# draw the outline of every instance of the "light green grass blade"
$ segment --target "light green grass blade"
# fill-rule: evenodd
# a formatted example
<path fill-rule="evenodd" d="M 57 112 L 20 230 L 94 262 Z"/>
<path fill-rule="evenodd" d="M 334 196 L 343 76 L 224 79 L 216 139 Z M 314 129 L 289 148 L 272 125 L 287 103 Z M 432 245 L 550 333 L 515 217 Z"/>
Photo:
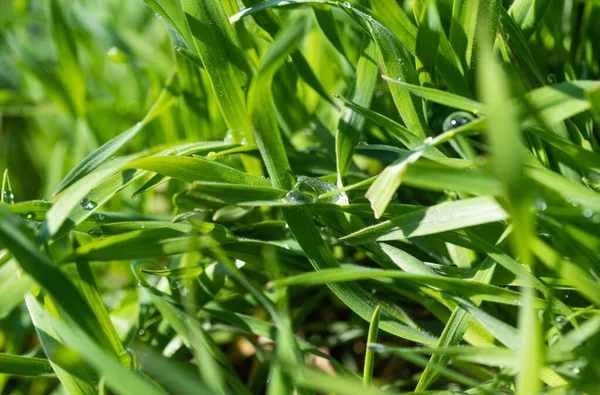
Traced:
<path fill-rule="evenodd" d="M 486 113 L 485 105 L 474 100 L 444 91 L 431 88 L 418 86 L 403 82 L 388 76 L 384 76 L 383 78 L 395 85 L 399 86 L 416 95 L 428 100 L 450 107 L 452 107 L 466 111 L 482 114 Z"/>
<path fill-rule="evenodd" d="M 444 203 L 412 212 L 403 216 L 368 227 L 341 238 L 345 242 L 352 244 L 359 244 L 371 241 L 396 240 L 411 237 L 421 236 L 455 230 L 486 223 L 505 220 L 508 216 L 504 210 L 493 198 L 485 197 L 480 197 Z"/>
<path fill-rule="evenodd" d="M 509 102 L 508 81 L 496 61 L 492 58 L 490 40 L 481 54 L 480 94 L 490 110 L 489 114 L 490 142 L 494 155 L 494 170 L 504 184 L 514 230 L 511 235 L 513 243 L 512 248 L 523 264 L 532 267 L 534 263 L 529 247 L 533 231 L 533 223 L 529 209 L 531 200 L 523 168 L 524 159 L 521 151 L 514 148 L 520 144 L 520 130 L 518 120 L 512 114 Z M 540 325 L 533 301 L 535 290 L 533 282 L 523 290 L 522 305 L 519 311 L 519 368 L 517 380 L 517 391 L 523 393 L 536 393 L 542 388 L 538 375 L 543 364 L 543 350 Z"/>
<path fill-rule="evenodd" d="M 220 182 L 259 186 L 270 186 L 269 181 L 259 176 L 255 176 L 235 169 L 212 160 L 205 159 L 200 157 L 172 156 L 153 156 L 136 160 L 125 165 L 124 168 L 141 169 L 152 171 L 157 173 L 189 182 L 200 181 Z"/>
<path fill-rule="evenodd" d="M 22 272 L 22 270 L 15 259 L 11 259 L 1 265 L 0 268 L 0 297 L 3 302 L 0 305 L 0 318 L 4 318 L 22 303 L 24 296 L 32 290 L 36 285 L 35 281 L 28 275 Z"/>
<path fill-rule="evenodd" d="M 525 38 L 529 38 L 533 33 L 543 18 L 545 13 L 551 2 L 548 0 L 515 0 L 509 8 L 509 14 L 515 21 L 522 31 Z"/>

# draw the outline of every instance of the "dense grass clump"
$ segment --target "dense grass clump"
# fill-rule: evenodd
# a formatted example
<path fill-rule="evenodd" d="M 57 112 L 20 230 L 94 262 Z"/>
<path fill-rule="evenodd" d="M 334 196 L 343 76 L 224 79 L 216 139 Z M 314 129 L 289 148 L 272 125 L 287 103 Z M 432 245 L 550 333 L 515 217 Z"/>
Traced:
<path fill-rule="evenodd" d="M 597 1 L 573 0 L 274 0 L 6 0 L 0 3 L 0 166 L 3 170 L 0 194 L 0 394 L 375 394 L 379 393 L 482 394 L 600 394 L 600 6 Z"/>

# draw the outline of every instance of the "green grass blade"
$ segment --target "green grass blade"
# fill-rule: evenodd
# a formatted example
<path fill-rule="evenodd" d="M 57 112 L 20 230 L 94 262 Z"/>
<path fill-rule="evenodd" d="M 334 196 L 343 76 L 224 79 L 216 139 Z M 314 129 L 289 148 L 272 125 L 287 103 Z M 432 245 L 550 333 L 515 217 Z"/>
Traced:
<path fill-rule="evenodd" d="M 258 186 L 270 186 L 269 181 L 259 176 L 255 176 L 235 169 L 215 161 L 206 159 L 199 157 L 173 156 L 151 156 L 153 157 L 142 158 L 129 163 L 124 168 L 142 169 L 151 171 L 174 178 L 189 182 L 200 181 L 220 182 Z"/>
<path fill-rule="evenodd" d="M 60 307 L 69 313 L 78 325 L 102 344 L 110 346 L 110 342 L 98 324 L 98 320 L 77 289 L 59 269 L 56 264 L 41 254 L 33 244 L 17 227 L 15 219 L 5 208 L 0 207 L 0 239 L 9 246 L 10 250 L 23 269 L 39 284 L 44 287 Z"/>
<path fill-rule="evenodd" d="M 551 2 L 548 0 L 515 0 L 509 8 L 509 14 L 515 21 L 522 31 L 525 38 L 529 38 L 533 33 L 543 18 L 545 13 Z"/>
<path fill-rule="evenodd" d="M 100 325 L 106 336 L 110 341 L 114 352 L 118 355 L 126 352 L 113 325 L 98 289 L 94 275 L 88 262 L 81 261 L 76 263 L 77 273 L 81 292 L 97 318 Z"/>
<path fill-rule="evenodd" d="M 352 158 L 354 151 L 354 146 L 359 142 L 362 129 L 364 125 L 364 117 L 347 106 L 345 106 L 341 113 L 336 136 L 336 153 L 338 177 L 338 185 L 342 187 L 344 178 L 346 175 L 352 162 Z M 356 79 L 352 91 L 352 101 L 361 106 L 369 107 L 373 96 L 378 75 L 378 69 L 376 59 L 375 45 L 371 40 L 365 39 L 363 42 L 363 49 L 360 56 L 356 72 Z"/>
<path fill-rule="evenodd" d="M 0 353 L 0 371 L 2 374 L 18 376 L 33 377 L 53 377 L 55 376 L 51 366 L 48 360 L 40 358 L 27 357 L 2 353 Z"/>
<path fill-rule="evenodd" d="M 395 79 L 389 76 L 384 76 L 383 78 L 395 85 L 399 86 L 412 93 L 423 98 L 449 107 L 453 107 L 462 110 L 481 114 L 485 114 L 486 110 L 485 105 L 477 101 L 444 91 L 431 88 L 414 85 Z"/>
<path fill-rule="evenodd" d="M 110 388 L 121 394 L 130 394 L 142 390 L 145 394 L 154 395 L 164 394 L 165 392 L 151 384 L 140 376 L 133 372 L 126 370 L 118 359 L 109 353 L 106 353 L 102 348 L 83 332 L 78 331 L 66 324 L 59 321 L 48 313 L 32 296 L 28 296 L 27 302 L 32 314 L 44 320 L 56 333 L 56 334 L 68 344 L 81 352 L 81 357 L 105 378 Z"/>
<path fill-rule="evenodd" d="M 436 60 L 440 38 L 440 33 L 442 29 L 438 8 L 435 0 L 428 0 L 423 8 L 419 17 L 419 25 L 417 33 L 415 53 L 422 64 L 425 72 L 431 76 L 435 76 Z M 417 70 L 419 74 L 419 80 L 423 82 L 420 70 Z"/>
<path fill-rule="evenodd" d="M 382 241 L 389 240 L 395 240 L 450 231 L 491 222 L 500 221 L 507 219 L 507 215 L 503 208 L 492 198 L 486 197 L 480 197 L 444 203 L 412 212 L 400 217 L 389 220 L 363 229 L 341 238 L 345 242 L 352 244 L 358 244 L 376 240 Z"/>
<path fill-rule="evenodd" d="M 60 74 L 75 113 L 77 117 L 86 118 L 86 77 L 80 64 L 77 47 L 75 40 L 76 36 L 68 23 L 63 9 L 64 7 L 59 0 L 52 0 L 48 2 L 51 30 L 56 48 L 60 66 Z"/>
<path fill-rule="evenodd" d="M 73 362 L 69 363 L 68 356 L 66 361 L 61 359 L 60 351 L 65 351 L 64 341 L 54 329 L 46 311 L 30 293 L 25 299 L 28 310 L 33 324 L 40 340 L 41 345 L 56 375 L 62 384 L 70 393 L 77 394 L 89 395 L 98 393 L 91 379 L 88 374 L 82 366 L 76 366 Z M 45 301 L 48 307 L 53 307 L 49 301 Z"/>
<path fill-rule="evenodd" d="M 199 2 L 192 0 L 181 0 L 181 1 L 194 42 L 195 46 L 205 68 L 224 119 L 230 129 L 242 130 L 249 144 L 254 144 L 254 138 L 246 109 L 246 101 L 244 89 L 247 85 L 252 72 L 246 56 L 241 48 L 236 33 L 231 25 L 224 8 L 219 0 L 210 0 Z M 244 160 L 246 169 L 253 174 L 258 174 L 262 172 L 259 163 L 245 156 Z M 229 59 L 225 63 L 223 59 Z"/>
<path fill-rule="evenodd" d="M 67 175 L 61 182 L 56 189 L 54 193 L 56 195 L 73 184 L 77 181 L 84 177 L 110 158 L 122 147 L 139 133 L 143 128 L 147 124 L 161 113 L 169 108 L 175 101 L 177 95 L 173 82 L 174 74 L 172 74 L 163 90 L 157 100 L 141 122 L 139 122 L 129 129 L 115 137 L 95 150 L 87 156 L 76 166 Z"/>
<path fill-rule="evenodd" d="M 369 344 L 376 343 L 378 334 L 380 313 L 380 306 L 376 306 L 369 328 L 367 340 L 367 350 L 365 354 L 365 360 L 363 372 L 363 387 L 370 387 L 372 384 L 372 380 L 374 364 L 374 355 L 372 351 L 368 348 Z"/>

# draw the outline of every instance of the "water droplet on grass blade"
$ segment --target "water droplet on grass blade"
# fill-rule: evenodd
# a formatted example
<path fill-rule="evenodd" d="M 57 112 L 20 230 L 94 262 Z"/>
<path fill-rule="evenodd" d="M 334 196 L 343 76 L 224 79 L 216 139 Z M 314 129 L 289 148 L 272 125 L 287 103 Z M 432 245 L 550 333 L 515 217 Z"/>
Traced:
<path fill-rule="evenodd" d="M 347 1 L 343 3 L 343 6 L 347 8 L 347 9 L 351 9 L 352 7 L 352 5 L 348 2 Z"/>
<path fill-rule="evenodd" d="M 83 198 L 80 202 L 80 206 L 84 209 L 87 210 L 91 210 L 97 207 L 97 203 L 94 202 L 87 198 Z"/>
<path fill-rule="evenodd" d="M 244 132 L 240 130 L 236 129 L 231 129 L 227 131 L 227 132 L 224 139 L 224 142 L 230 144 L 239 144 L 244 145 L 247 143 Z"/>
<path fill-rule="evenodd" d="M 96 227 L 92 229 L 87 233 L 91 236 L 91 237 L 96 238 L 100 237 L 102 235 L 102 231 L 100 227 Z"/>
<path fill-rule="evenodd" d="M 472 114 L 464 111 L 459 111 L 451 114 L 445 119 L 442 125 L 442 130 L 445 132 L 454 129 L 471 122 L 476 118 Z"/>
<path fill-rule="evenodd" d="M 4 190 L 3 193 L 3 201 L 8 204 L 11 205 L 14 203 L 14 195 L 12 191 L 10 190 Z"/>
<path fill-rule="evenodd" d="M 535 206 L 538 211 L 545 211 L 547 208 L 547 204 L 543 199 L 539 198 L 537 200 L 536 198 Z"/>
<path fill-rule="evenodd" d="M 567 321 L 565 316 L 564 315 L 560 315 L 556 317 L 556 323 L 561 326 L 565 324 Z"/>
<path fill-rule="evenodd" d="M 594 214 L 592 209 L 588 208 L 585 208 L 582 213 L 585 218 L 591 218 L 593 215 Z"/>
<path fill-rule="evenodd" d="M 284 199 L 286 203 L 297 205 L 305 204 L 309 204 L 315 202 L 315 198 L 303 192 L 296 189 L 293 189 L 287 193 Z"/>

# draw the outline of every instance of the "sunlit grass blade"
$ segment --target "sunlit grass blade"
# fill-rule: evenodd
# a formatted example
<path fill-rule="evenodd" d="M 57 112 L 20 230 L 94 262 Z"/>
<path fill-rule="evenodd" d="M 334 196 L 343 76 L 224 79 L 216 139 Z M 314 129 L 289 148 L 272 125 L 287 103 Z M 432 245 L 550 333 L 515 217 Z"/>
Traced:
<path fill-rule="evenodd" d="M 404 238 L 421 236 L 454 230 L 491 222 L 506 220 L 508 215 L 494 199 L 486 197 L 480 197 L 444 203 L 409 213 L 403 216 L 380 223 L 343 237 L 342 240 L 351 244 L 358 244 L 375 240 L 395 240 Z"/>
<path fill-rule="evenodd" d="M 415 53 L 417 57 L 422 64 L 425 72 L 430 76 L 424 78 L 421 70 L 417 70 L 421 85 L 425 85 L 423 82 L 427 79 L 431 80 L 435 73 L 436 63 L 436 56 L 440 39 L 440 33 L 442 29 L 439 12 L 437 5 L 436 0 L 427 0 L 421 12 L 418 16 L 419 20 L 419 25 L 417 33 Z"/>
<path fill-rule="evenodd" d="M 416 95 L 428 100 L 459 109 L 480 114 L 485 114 L 486 110 L 485 105 L 477 101 L 451 93 L 431 88 L 414 85 L 398 80 L 386 75 L 382 77 L 394 85 L 399 86 Z"/>
<path fill-rule="evenodd" d="M 246 109 L 246 102 L 244 89 L 247 85 L 252 73 L 246 54 L 242 51 L 235 31 L 231 25 L 224 8 L 219 0 L 207 0 L 200 3 L 194 0 L 182 0 L 181 3 L 183 7 L 196 49 L 202 61 L 210 81 L 222 114 L 229 128 L 239 130 L 243 132 L 248 143 L 254 143 L 254 138 Z M 244 159 L 246 170 L 254 174 L 260 174 L 262 170 L 258 162 L 246 156 Z M 222 61 L 229 58 L 227 62 Z"/>
<path fill-rule="evenodd" d="M 543 18 L 545 13 L 551 2 L 548 0 L 515 0 L 508 10 L 510 15 L 523 32 L 523 34 L 527 39 L 531 36 Z"/>

